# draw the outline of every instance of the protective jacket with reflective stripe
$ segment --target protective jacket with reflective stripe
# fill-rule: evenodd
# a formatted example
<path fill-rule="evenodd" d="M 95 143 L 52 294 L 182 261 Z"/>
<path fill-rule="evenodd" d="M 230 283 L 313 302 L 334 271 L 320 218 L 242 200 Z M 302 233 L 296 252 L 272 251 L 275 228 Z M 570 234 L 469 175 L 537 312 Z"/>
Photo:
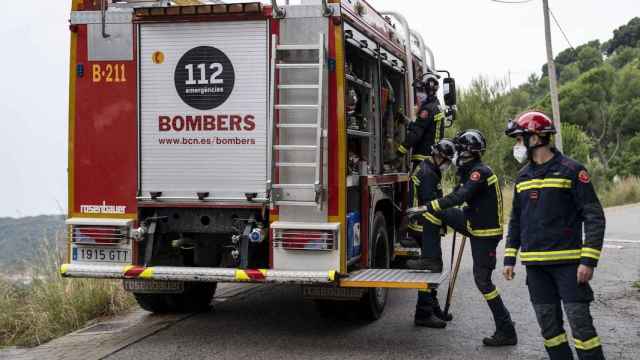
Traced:
<path fill-rule="evenodd" d="M 410 194 L 411 198 L 411 207 L 416 207 L 425 205 L 430 201 L 442 197 L 441 179 L 442 175 L 439 167 L 434 164 L 431 157 L 428 157 L 422 161 L 415 168 L 411 180 Z M 424 219 L 436 225 L 442 225 L 441 220 L 430 213 L 423 214 Z M 413 227 L 417 230 L 418 222 L 414 219 Z"/>
<path fill-rule="evenodd" d="M 502 196 L 498 179 L 490 167 L 483 164 L 479 159 L 472 163 L 458 169 L 458 174 L 461 184 L 456 190 L 442 199 L 434 200 L 429 204 L 436 212 L 465 203 L 464 211 L 467 222 L 467 229 L 473 237 L 503 237 L 503 215 Z"/>
<path fill-rule="evenodd" d="M 515 185 L 512 211 L 504 261 L 505 265 L 514 265 L 519 250 L 522 263 L 526 265 L 538 265 L 572 263 L 580 263 L 591 266 L 596 266 L 599 259 L 604 237 L 605 225 L 604 212 L 591 182 L 590 176 L 583 165 L 554 150 L 554 158 L 542 165 L 529 164 L 520 171 Z M 583 223 L 585 235 L 583 243 Z"/>
<path fill-rule="evenodd" d="M 444 115 L 441 110 L 439 100 L 434 96 L 429 96 L 421 105 L 416 120 L 408 125 L 405 144 L 399 145 L 398 152 L 405 153 L 412 149 L 412 160 L 420 161 L 431 155 L 431 146 L 444 137 Z"/>

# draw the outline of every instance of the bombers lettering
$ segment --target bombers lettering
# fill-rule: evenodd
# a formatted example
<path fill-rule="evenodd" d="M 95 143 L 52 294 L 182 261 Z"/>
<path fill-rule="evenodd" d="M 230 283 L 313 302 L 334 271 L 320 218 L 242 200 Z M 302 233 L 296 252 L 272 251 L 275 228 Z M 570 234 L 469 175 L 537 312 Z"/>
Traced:
<path fill-rule="evenodd" d="M 160 115 L 158 118 L 158 128 L 160 132 L 173 131 L 177 132 L 206 131 L 254 131 L 256 127 L 255 119 L 255 115 L 247 115 L 243 116 L 237 115 L 200 115 L 194 116 L 190 115 L 182 116 L 178 115 L 173 117 Z"/>

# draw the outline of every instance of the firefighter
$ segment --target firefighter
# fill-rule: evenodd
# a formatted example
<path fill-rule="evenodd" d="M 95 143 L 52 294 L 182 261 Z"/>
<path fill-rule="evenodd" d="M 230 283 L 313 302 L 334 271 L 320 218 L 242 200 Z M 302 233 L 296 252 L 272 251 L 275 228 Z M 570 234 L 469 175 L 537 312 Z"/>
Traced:
<path fill-rule="evenodd" d="M 528 162 L 518 175 L 514 191 L 513 206 L 506 246 L 503 274 L 507 280 L 513 279 L 515 262 L 518 252 L 526 270 L 529 293 L 544 340 L 545 347 L 551 359 L 573 359 L 572 354 L 563 325 L 562 303 L 572 330 L 579 359 L 604 359 L 601 343 L 594 327 L 589 306 L 594 297 L 589 282 L 600 257 L 605 229 L 605 216 L 588 172 L 583 165 L 567 157 L 551 146 L 551 138 L 556 132 L 552 119 L 540 112 L 530 111 L 518 116 L 510 122 L 505 134 L 518 140 L 512 151 L 515 158 L 521 163 Z"/>
<path fill-rule="evenodd" d="M 457 167 L 461 184 L 455 191 L 443 198 L 432 200 L 423 209 L 415 208 L 408 211 L 410 216 L 423 213 L 427 216 L 433 216 L 470 239 L 473 262 L 473 274 L 476 285 L 486 300 L 494 318 L 496 330 L 492 336 L 483 339 L 483 343 L 487 346 L 517 345 L 517 335 L 509 312 L 491 278 L 496 265 L 496 248 L 503 235 L 502 198 L 498 178 L 489 167 L 482 163 L 481 157 L 486 148 L 486 140 L 479 130 L 465 130 L 454 138 L 457 152 L 454 163 Z M 439 258 L 431 258 L 427 256 L 407 263 L 408 268 L 423 270 L 442 270 L 441 254 Z M 464 203 L 468 204 L 463 210 L 454 208 Z"/>
<path fill-rule="evenodd" d="M 441 110 L 439 101 L 436 95 L 439 88 L 439 76 L 430 72 L 425 75 L 420 85 L 424 90 L 426 94 L 426 98 L 421 102 L 417 112 L 417 119 L 408 125 L 405 143 L 399 145 L 397 151 L 399 155 L 404 156 L 412 149 L 411 161 L 414 167 L 418 165 L 423 160 L 430 155 L 431 146 L 444 137 L 444 115 Z"/>
<path fill-rule="evenodd" d="M 417 165 L 412 173 L 410 190 L 413 207 L 421 206 L 442 196 L 441 180 L 443 172 L 449 168 L 455 155 L 455 146 L 453 142 L 444 138 L 430 148 L 431 156 L 426 158 Z M 409 230 L 416 239 L 421 239 L 422 253 L 433 257 L 442 256 L 440 241 L 442 222 L 430 213 L 424 213 L 423 215 L 413 220 L 409 226 Z M 447 325 L 445 321 L 451 320 L 451 316 L 446 317 L 442 312 L 435 289 L 419 290 L 414 319 L 415 325 L 433 328 L 443 328 Z M 442 263 L 438 272 L 442 271 Z"/>

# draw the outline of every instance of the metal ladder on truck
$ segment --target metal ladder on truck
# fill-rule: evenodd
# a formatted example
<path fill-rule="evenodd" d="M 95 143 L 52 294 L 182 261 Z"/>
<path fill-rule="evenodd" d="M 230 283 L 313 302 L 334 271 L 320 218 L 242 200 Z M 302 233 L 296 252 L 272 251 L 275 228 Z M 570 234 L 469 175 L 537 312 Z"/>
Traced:
<path fill-rule="evenodd" d="M 317 44 L 279 44 L 277 35 L 272 36 L 270 79 L 270 116 L 271 122 L 269 140 L 268 162 L 271 167 L 268 171 L 268 188 L 271 198 L 275 205 L 301 206 L 321 206 L 323 194 L 322 178 L 324 129 L 323 125 L 325 54 L 324 34 L 320 33 Z M 314 78 L 316 70 L 318 80 L 302 84 L 286 84 L 277 82 L 276 70 L 281 77 L 288 70 L 301 70 L 309 73 L 309 78 Z M 298 90 L 316 90 L 317 94 L 315 102 L 300 103 L 296 100 L 281 104 L 278 100 L 284 92 Z M 279 61 L 279 55 L 290 51 L 305 51 L 317 53 L 317 61 L 313 62 L 283 63 Z M 312 169 L 312 176 L 299 176 L 293 181 L 281 182 L 283 177 L 277 176 L 278 181 L 274 183 L 274 174 L 280 174 L 282 169 Z M 306 122 L 285 123 L 280 121 L 280 114 L 289 111 L 298 111 L 306 113 L 302 118 L 311 120 Z M 292 154 L 313 153 L 313 162 L 291 161 L 279 161 L 284 153 Z M 294 132 L 299 135 L 296 139 L 314 139 L 303 144 L 292 142 Z M 277 133 L 278 143 L 273 144 Z M 283 132 L 287 132 L 287 136 L 281 136 Z"/>

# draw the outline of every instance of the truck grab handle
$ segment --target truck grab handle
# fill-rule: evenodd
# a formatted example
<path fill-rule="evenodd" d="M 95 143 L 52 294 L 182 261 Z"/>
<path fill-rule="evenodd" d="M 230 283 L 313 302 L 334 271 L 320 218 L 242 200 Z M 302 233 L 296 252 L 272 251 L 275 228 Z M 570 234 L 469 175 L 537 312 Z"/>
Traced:
<path fill-rule="evenodd" d="M 414 79 L 413 59 L 412 55 L 411 46 L 411 30 L 405 17 L 401 14 L 397 12 L 393 11 L 383 11 L 379 14 L 390 16 L 395 18 L 401 24 L 406 35 L 405 46 L 405 53 L 407 65 L 407 75 L 410 83 L 413 83 Z M 414 99 L 414 90 L 412 86 L 408 86 L 408 97 L 413 105 Z"/>
<path fill-rule="evenodd" d="M 286 10 L 278 6 L 277 1 L 278 0 L 271 0 L 273 12 L 273 17 L 276 18 L 282 18 L 286 16 Z"/>

